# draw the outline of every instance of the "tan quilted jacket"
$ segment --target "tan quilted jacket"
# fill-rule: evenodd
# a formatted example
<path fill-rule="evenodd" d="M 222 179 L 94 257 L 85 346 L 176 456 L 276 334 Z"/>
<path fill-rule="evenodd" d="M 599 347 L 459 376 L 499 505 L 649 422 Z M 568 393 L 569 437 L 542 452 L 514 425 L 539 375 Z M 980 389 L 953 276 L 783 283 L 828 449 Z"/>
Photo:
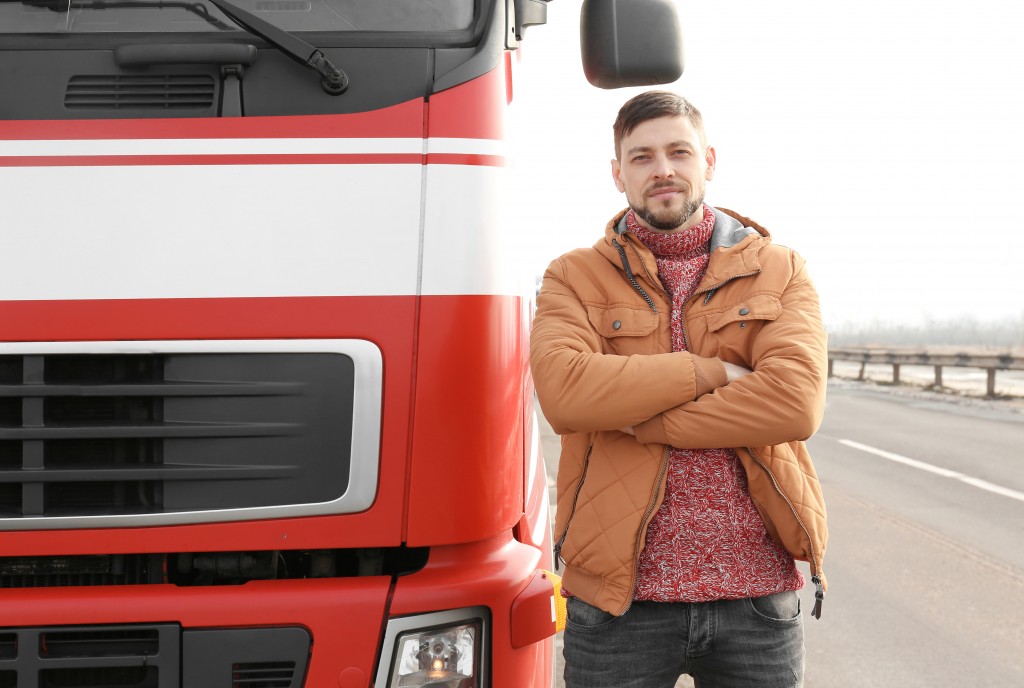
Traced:
<path fill-rule="evenodd" d="M 809 562 L 821 598 L 826 584 L 821 566 L 827 539 L 826 512 L 818 480 L 803 441 L 817 430 L 823 412 L 827 371 L 827 346 L 816 294 L 800 257 L 790 249 L 771 244 L 768 232 L 746 217 L 717 209 L 708 270 L 683 312 L 689 352 L 671 352 L 670 300 L 658 279 L 654 255 L 625 230 L 624 212 L 609 222 L 604 239 L 591 248 L 573 251 L 552 262 L 544 276 L 531 338 L 531 362 L 538 398 L 546 418 L 562 437 L 555 536 L 557 554 L 565 561 L 564 586 L 576 596 L 612 614 L 622 615 L 631 605 L 638 558 L 643 548 L 647 525 L 664 498 L 668 445 L 684 448 L 734 448 L 746 471 L 751 496 L 771 535 L 796 558 Z M 720 360 L 750 368 L 755 372 L 726 385 Z M 632 426 L 635 436 L 619 430 Z"/>

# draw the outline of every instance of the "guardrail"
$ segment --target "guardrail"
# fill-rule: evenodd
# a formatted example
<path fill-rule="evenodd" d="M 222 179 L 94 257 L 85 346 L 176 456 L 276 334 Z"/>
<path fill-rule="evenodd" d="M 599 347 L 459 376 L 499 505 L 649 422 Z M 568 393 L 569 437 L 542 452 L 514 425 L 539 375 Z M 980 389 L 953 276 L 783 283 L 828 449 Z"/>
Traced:
<path fill-rule="evenodd" d="M 858 380 L 864 380 L 866 364 L 887 364 L 893 367 L 892 383 L 896 384 L 900 382 L 900 365 L 930 366 L 934 368 L 934 387 L 942 387 L 942 367 L 967 367 L 987 370 L 987 397 L 995 397 L 996 370 L 1024 370 L 1024 356 L 1012 353 L 924 351 L 920 349 L 914 349 L 863 347 L 845 347 L 843 348 L 830 348 L 828 354 L 828 376 L 833 377 L 833 360 L 861 362 Z"/>

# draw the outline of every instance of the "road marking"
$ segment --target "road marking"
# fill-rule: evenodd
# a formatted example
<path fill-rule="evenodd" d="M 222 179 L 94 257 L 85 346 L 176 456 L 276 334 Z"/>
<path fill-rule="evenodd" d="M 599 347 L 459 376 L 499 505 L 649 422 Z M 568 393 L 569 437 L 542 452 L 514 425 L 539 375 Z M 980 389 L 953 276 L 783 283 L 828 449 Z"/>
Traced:
<path fill-rule="evenodd" d="M 954 479 L 969 485 L 1000 495 L 1024 502 L 1024 493 L 992 483 L 988 481 L 901 455 L 845 439 L 839 439 L 839 443 L 852 448 L 879 456 L 883 458 L 944 477 Z"/>

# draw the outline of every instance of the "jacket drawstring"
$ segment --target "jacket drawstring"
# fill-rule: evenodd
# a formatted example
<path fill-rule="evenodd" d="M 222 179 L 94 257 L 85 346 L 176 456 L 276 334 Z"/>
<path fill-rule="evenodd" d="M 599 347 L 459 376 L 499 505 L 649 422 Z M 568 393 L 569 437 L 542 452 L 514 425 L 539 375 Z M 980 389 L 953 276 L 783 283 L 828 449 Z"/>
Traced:
<path fill-rule="evenodd" d="M 644 299 L 648 304 L 654 313 L 658 312 L 653 300 L 637 281 L 632 271 L 624 249 L 615 239 L 610 240 L 619 253 L 623 268 L 629 280 L 633 287 Z"/>

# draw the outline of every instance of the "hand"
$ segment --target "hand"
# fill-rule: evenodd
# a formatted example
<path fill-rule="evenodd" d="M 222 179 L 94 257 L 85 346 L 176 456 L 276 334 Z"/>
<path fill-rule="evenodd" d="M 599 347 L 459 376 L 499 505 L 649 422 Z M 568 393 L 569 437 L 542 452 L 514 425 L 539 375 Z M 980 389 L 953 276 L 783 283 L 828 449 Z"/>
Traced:
<path fill-rule="evenodd" d="M 727 374 L 728 383 L 740 378 L 753 372 L 753 371 L 738 365 L 726 362 L 722 362 Z"/>

